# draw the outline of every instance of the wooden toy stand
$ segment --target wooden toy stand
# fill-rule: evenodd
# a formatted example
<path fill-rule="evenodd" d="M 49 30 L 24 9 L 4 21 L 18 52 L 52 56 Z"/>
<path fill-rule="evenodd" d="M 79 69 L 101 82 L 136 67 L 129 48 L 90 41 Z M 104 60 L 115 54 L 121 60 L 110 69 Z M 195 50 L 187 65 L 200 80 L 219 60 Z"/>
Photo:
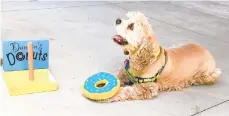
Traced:
<path fill-rule="evenodd" d="M 34 93 L 50 91 L 54 91 L 58 89 L 58 87 L 57 83 L 49 71 L 49 41 L 48 39 L 45 39 L 41 40 L 27 40 L 17 41 L 7 40 L 3 41 L 3 77 L 6 85 L 8 89 L 9 94 L 13 96 L 18 95 Z"/>

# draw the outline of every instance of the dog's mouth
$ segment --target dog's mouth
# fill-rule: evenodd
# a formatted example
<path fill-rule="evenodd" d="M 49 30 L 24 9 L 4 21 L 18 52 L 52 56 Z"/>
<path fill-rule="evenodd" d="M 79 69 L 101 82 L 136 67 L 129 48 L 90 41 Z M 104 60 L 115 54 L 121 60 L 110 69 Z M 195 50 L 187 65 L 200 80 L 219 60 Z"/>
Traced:
<path fill-rule="evenodd" d="M 114 35 L 112 38 L 114 42 L 118 44 L 119 45 L 123 46 L 128 44 L 128 41 L 121 36 L 119 35 Z"/>

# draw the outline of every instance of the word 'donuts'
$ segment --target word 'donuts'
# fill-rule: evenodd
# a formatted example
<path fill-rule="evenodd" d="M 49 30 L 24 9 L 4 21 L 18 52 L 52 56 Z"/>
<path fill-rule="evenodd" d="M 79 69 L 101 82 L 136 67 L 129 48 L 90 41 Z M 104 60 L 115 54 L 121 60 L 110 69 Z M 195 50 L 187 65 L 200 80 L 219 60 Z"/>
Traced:
<path fill-rule="evenodd" d="M 43 40 L 34 40 L 28 41 L 30 40 L 22 41 L 14 41 L 4 40 L 3 43 L 3 67 L 4 71 L 23 70 L 27 70 L 28 68 L 28 51 L 27 46 L 28 42 L 32 42 L 33 44 L 33 53 L 34 65 L 34 69 L 39 69 L 48 68 L 49 54 L 49 40 L 47 39 Z"/>

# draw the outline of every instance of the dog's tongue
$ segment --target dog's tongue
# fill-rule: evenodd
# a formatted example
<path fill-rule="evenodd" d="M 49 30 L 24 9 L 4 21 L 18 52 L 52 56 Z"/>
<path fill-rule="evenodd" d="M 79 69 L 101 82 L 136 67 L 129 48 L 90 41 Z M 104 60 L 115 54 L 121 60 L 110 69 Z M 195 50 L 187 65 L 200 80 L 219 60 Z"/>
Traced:
<path fill-rule="evenodd" d="M 119 35 L 114 35 L 112 38 L 117 41 L 119 42 L 123 40 L 123 37 Z"/>

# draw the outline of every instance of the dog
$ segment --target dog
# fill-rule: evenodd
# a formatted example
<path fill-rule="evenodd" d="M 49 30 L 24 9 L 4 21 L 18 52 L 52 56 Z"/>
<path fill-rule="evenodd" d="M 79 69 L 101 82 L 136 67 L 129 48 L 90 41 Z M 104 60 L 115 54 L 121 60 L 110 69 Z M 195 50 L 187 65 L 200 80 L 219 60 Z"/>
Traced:
<path fill-rule="evenodd" d="M 119 71 L 116 75 L 119 79 L 121 84 L 120 91 L 114 96 L 105 102 L 114 102 L 132 100 L 148 100 L 152 99 L 157 96 L 160 92 L 167 91 L 179 91 L 185 88 L 189 87 L 193 85 L 208 85 L 216 83 L 217 78 L 221 75 L 222 72 L 221 69 L 216 68 L 216 63 L 212 55 L 208 50 L 197 44 L 193 43 L 189 43 L 173 48 L 166 48 L 162 47 L 157 39 L 155 34 L 151 26 L 148 21 L 148 18 L 142 13 L 138 11 L 133 11 L 126 13 L 127 19 L 123 19 L 117 18 L 115 22 L 115 26 L 117 34 L 112 37 L 113 41 L 118 45 L 124 50 L 124 54 L 129 56 L 129 60 L 125 60 L 125 64 Z"/>

